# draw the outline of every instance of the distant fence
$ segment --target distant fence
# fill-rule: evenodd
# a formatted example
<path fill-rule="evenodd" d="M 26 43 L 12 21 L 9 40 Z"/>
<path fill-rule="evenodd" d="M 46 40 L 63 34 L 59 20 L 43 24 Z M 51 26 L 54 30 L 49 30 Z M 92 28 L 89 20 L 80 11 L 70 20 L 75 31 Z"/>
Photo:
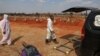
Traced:
<path fill-rule="evenodd" d="M 33 20 L 40 21 L 38 20 L 42 21 L 40 20 L 45 20 L 49 17 L 46 15 L 38 15 L 40 16 L 32 15 L 27 15 L 29 16 L 25 15 L 9 15 L 10 20 L 15 21 L 19 20 L 22 21 Z M 54 15 L 55 22 L 57 20 L 61 21 L 70 22 L 76 21 L 80 19 L 84 19 L 86 17 L 83 15 L 71 15 L 73 16 L 69 15 L 63 14 L 65 15 Z M 0 16 L 0 19 L 2 19 L 2 16 Z"/>

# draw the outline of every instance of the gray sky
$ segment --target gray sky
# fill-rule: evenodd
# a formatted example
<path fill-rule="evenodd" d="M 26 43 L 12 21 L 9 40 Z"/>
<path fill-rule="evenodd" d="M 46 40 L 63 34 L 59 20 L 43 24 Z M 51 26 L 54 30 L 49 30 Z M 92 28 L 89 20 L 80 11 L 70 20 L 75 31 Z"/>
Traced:
<path fill-rule="evenodd" d="M 0 0 L 0 13 L 6 13 L 4 12 L 9 13 L 9 12 L 13 13 L 17 12 L 18 13 L 37 13 L 35 12 L 44 13 L 49 13 L 47 12 L 55 13 L 59 13 L 64 10 L 75 6 L 80 6 L 93 7 L 100 8 L 100 0 Z"/>

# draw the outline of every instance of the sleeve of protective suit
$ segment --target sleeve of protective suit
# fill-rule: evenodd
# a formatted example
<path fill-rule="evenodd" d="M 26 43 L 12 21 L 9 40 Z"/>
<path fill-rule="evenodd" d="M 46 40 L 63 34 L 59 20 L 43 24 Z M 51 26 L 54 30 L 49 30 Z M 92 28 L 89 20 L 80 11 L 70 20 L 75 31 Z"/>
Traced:
<path fill-rule="evenodd" d="M 9 21 L 7 24 L 8 29 L 7 27 L 8 32 L 12 31 L 11 30 Z"/>
<path fill-rule="evenodd" d="M 4 32 L 5 31 L 6 32 L 10 32 L 10 26 L 8 20 L 5 24 Z"/>
<path fill-rule="evenodd" d="M 7 25 L 6 21 L 3 27 L 3 34 L 6 34 L 6 27 L 7 27 L 6 23 Z"/>

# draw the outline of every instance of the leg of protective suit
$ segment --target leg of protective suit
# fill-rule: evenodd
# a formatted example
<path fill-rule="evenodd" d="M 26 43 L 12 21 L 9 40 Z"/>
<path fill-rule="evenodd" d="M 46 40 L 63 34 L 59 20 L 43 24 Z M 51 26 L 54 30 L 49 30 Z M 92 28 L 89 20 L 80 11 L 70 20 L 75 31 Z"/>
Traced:
<path fill-rule="evenodd" d="M 56 39 L 56 36 L 54 32 L 52 35 L 51 33 L 52 39 Z"/>
<path fill-rule="evenodd" d="M 7 41 L 7 44 L 10 45 L 11 45 L 11 39 L 10 37 Z"/>
<path fill-rule="evenodd" d="M 3 37 L 1 41 L 0 40 L 0 44 L 5 44 L 7 39 L 7 38 L 4 34 Z"/>
<path fill-rule="evenodd" d="M 9 45 L 11 45 L 11 42 L 10 33 L 8 34 L 7 43 Z"/>
<path fill-rule="evenodd" d="M 51 39 L 51 33 L 49 32 L 47 32 L 47 36 L 46 39 Z"/>
<path fill-rule="evenodd" d="M 0 44 L 5 44 L 6 42 L 9 46 L 11 43 L 11 41 L 10 34 L 3 34 L 3 37 L 1 41 L 0 40 Z"/>

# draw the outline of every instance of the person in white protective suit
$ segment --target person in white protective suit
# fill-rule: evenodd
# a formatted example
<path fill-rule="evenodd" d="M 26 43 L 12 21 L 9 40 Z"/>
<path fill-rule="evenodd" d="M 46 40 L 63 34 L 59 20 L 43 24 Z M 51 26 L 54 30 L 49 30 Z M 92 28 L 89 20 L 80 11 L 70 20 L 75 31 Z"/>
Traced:
<path fill-rule="evenodd" d="M 47 18 L 47 36 L 45 41 L 47 45 L 50 41 L 53 41 L 54 43 L 58 43 L 56 39 L 55 33 L 53 27 L 54 17 L 53 16 L 49 16 L 49 18 Z"/>
<path fill-rule="evenodd" d="M 8 17 L 8 15 L 6 14 L 4 14 L 3 18 L 0 22 L 0 26 L 2 33 L 3 38 L 1 39 L 0 44 L 0 45 L 7 44 L 7 45 L 11 45 L 11 40 L 10 35 L 11 31 L 9 22 Z"/>

